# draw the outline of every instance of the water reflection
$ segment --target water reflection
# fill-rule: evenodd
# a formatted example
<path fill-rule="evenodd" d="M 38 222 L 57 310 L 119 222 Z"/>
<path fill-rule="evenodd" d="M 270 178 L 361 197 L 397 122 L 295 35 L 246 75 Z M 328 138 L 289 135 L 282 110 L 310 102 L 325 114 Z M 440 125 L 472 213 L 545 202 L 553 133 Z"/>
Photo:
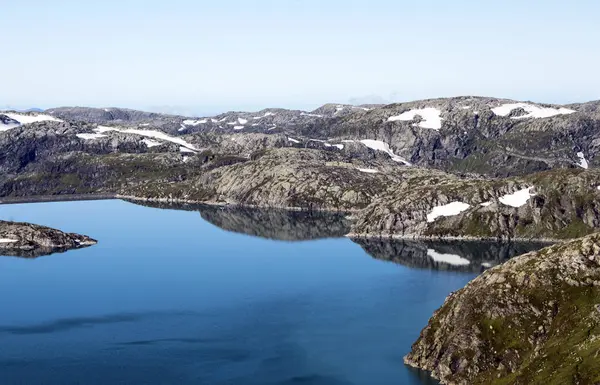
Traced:
<path fill-rule="evenodd" d="M 274 240 L 299 241 L 342 237 L 350 231 L 351 223 L 344 214 L 321 212 L 294 211 L 274 209 L 266 209 L 226 206 L 222 207 L 218 206 L 183 204 L 174 204 L 151 202 L 145 202 L 141 205 L 157 208 L 198 211 L 204 220 L 224 230 Z"/>
<path fill-rule="evenodd" d="M 453 271 L 478 272 L 502 263 L 507 260 L 516 256 L 543 248 L 549 244 L 534 242 L 515 242 L 477 241 L 415 241 L 384 239 L 352 239 L 355 243 L 359 244 L 367 253 L 377 259 L 384 260 L 414 268 L 418 268 Z"/>
<path fill-rule="evenodd" d="M 388 261 L 410 267 L 417 268 L 453 271 L 480 272 L 521 254 L 538 250 L 549 244 L 538 242 L 507 242 L 487 241 L 397 240 L 385 238 L 357 238 L 351 240 L 362 247 L 364 251 L 376 259 Z M 271 209 L 248 208 L 236 206 L 217 206 L 144 202 L 144 206 L 167 209 L 198 211 L 203 219 L 224 230 L 275 240 L 296 241 L 341 237 L 350 232 L 351 222 L 346 215 L 335 213 L 294 211 Z"/>
<path fill-rule="evenodd" d="M 33 259 L 45 256 L 62 253 L 72 250 L 88 247 L 88 245 L 84 245 L 76 248 L 60 248 L 42 247 L 38 247 L 31 249 L 0 249 L 0 257 L 13 257 L 29 259 Z"/>

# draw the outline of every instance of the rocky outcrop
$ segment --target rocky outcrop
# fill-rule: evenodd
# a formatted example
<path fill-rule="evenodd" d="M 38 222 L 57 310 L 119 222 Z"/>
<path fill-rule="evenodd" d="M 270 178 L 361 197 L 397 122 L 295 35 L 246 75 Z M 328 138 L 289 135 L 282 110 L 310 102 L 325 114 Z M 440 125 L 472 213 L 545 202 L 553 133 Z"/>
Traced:
<path fill-rule="evenodd" d="M 373 199 L 402 178 L 401 168 L 387 160 L 375 160 L 367 162 L 351 159 L 335 152 L 290 148 L 268 150 L 255 154 L 249 159 L 239 158 L 214 160 L 205 164 L 199 176 L 176 185 L 169 185 L 150 183 L 123 190 L 123 195 L 128 195 L 162 201 L 190 201 L 278 208 L 294 208 L 308 210 L 356 211 L 368 205 Z M 430 172 L 416 169 L 407 171 L 413 174 Z M 219 165 L 226 160 L 232 164 Z M 363 172 L 358 169 L 376 171 L 374 172 Z"/>
<path fill-rule="evenodd" d="M 26 223 L 0 221 L 0 255 L 17 256 L 31 258 L 63 251 L 95 245 L 97 241 L 87 236 L 73 233 L 65 233 L 59 230 L 37 225 Z"/>
<path fill-rule="evenodd" d="M 379 197 L 358 214 L 352 233 L 356 236 L 367 235 L 392 236 L 410 238 L 468 237 L 479 239 L 545 239 L 552 240 L 573 238 L 594 232 L 600 223 L 600 208 L 597 203 L 600 196 L 600 173 L 591 170 L 561 169 L 521 177 L 496 180 L 444 178 L 436 180 L 427 179 L 423 181 L 413 180 L 401 193 L 389 192 Z M 455 202 L 465 203 L 468 208 L 456 215 L 440 216 L 430 221 L 428 216 L 435 209 Z M 515 207 L 502 201 L 509 195 L 530 188 L 530 196 Z"/>
<path fill-rule="evenodd" d="M 462 289 L 450 295 L 440 309 L 436 311 L 404 360 L 409 365 L 432 372 L 435 377 L 448 384 L 597 384 L 600 380 L 599 354 L 600 350 L 600 235 L 595 234 L 577 240 L 551 246 L 542 250 L 517 257 L 485 272 Z"/>

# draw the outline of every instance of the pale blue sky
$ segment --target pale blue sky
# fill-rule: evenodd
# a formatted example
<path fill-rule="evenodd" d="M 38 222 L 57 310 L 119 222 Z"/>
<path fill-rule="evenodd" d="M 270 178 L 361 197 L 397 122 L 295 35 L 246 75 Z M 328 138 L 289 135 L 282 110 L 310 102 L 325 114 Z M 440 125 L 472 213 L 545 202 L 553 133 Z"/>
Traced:
<path fill-rule="evenodd" d="M 600 99 L 599 1 L 509 0 L 486 1 L 464 0 L 220 0 L 216 1 L 190 0 L 106 0 L 102 1 L 64 0 L 0 0 L 2 58 L 0 62 L 1 87 L 0 106 L 45 107 L 65 105 L 118 106 L 147 109 L 156 106 L 177 106 L 198 113 L 271 107 L 312 108 L 326 102 L 368 101 L 373 100 L 398 101 L 469 94 L 506 97 L 556 103 Z"/>

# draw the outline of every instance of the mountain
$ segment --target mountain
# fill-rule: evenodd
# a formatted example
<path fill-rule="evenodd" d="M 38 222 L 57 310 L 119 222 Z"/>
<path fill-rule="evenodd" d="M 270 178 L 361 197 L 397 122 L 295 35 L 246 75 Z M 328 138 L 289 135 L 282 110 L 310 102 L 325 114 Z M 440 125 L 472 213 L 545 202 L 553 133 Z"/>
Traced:
<path fill-rule="evenodd" d="M 351 234 L 359 237 L 374 236 L 424 238 L 461 237 L 492 239 L 564 239 L 589 234 L 600 224 L 600 210 L 596 205 L 600 175 L 595 168 L 600 134 L 600 102 L 556 106 L 481 97 L 458 97 L 379 106 L 328 104 L 310 112 L 270 108 L 256 112 L 230 112 L 213 117 L 183 117 L 124 109 L 68 107 L 47 110 L 43 113 L 3 113 L 12 128 L 0 133 L 0 196 L 23 196 L 52 194 L 113 193 L 135 199 L 354 212 Z"/>

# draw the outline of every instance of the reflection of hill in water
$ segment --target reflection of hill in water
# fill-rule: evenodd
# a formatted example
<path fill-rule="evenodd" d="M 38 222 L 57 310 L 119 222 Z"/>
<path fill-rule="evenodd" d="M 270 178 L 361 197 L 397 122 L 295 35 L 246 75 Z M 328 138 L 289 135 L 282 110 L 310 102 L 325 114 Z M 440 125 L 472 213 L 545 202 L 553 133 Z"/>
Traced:
<path fill-rule="evenodd" d="M 73 250 L 79 249 L 88 246 L 83 246 L 78 248 L 59 248 L 41 247 L 37 247 L 33 249 L 0 249 L 0 256 L 11 257 L 15 257 L 29 259 L 33 259 L 54 254 L 63 253 L 68 251 Z"/>
<path fill-rule="evenodd" d="M 199 211 L 202 218 L 208 222 L 224 230 L 275 240 L 297 241 L 327 238 L 342 237 L 350 231 L 350 222 L 343 214 L 318 212 L 293 211 L 274 209 L 264 209 L 226 206 L 222 207 L 218 206 L 179 204 L 170 204 L 150 202 L 143 202 L 144 206 L 159 208 Z"/>
<path fill-rule="evenodd" d="M 501 263 L 513 257 L 548 246 L 548 244 L 530 242 L 504 243 L 492 241 L 416 241 L 381 239 L 357 239 L 352 240 L 358 244 L 369 254 L 377 259 L 389 261 L 410 267 L 441 270 L 473 272 L 478 272 Z"/>

